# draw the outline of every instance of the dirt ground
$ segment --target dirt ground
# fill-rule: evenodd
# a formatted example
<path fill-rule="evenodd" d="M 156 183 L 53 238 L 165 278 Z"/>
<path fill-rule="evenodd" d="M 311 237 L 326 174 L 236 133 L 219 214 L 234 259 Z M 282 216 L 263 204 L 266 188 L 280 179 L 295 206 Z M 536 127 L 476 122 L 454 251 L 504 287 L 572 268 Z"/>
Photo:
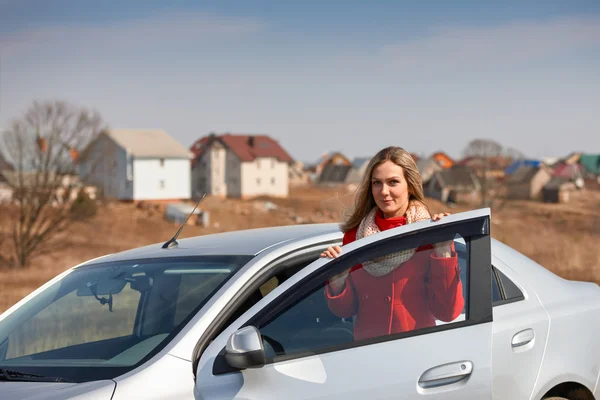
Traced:
<path fill-rule="evenodd" d="M 513 247 L 560 276 L 570 279 L 600 282 L 600 191 L 583 191 L 571 198 L 569 204 L 547 204 L 529 201 L 495 201 L 492 205 L 492 236 Z M 71 266 L 95 257 L 149 244 L 168 241 L 178 229 L 178 225 L 164 220 L 164 205 L 146 205 L 142 207 L 127 203 L 109 203 L 100 206 L 97 216 L 86 222 L 73 225 L 62 238 L 64 246 L 58 252 L 34 260 L 31 267 L 20 270 L 0 270 L 0 313 L 45 282 Z M 234 230 L 271 226 L 319 222 L 341 222 L 344 212 L 352 203 L 352 191 L 345 187 L 303 187 L 292 189 L 289 197 L 284 199 L 262 198 L 248 200 L 207 197 L 201 205 L 201 209 L 208 211 L 210 222 L 208 227 L 186 225 L 180 238 Z M 427 202 L 433 212 L 448 211 L 454 213 L 468 210 L 476 207 L 460 206 L 452 208 L 429 198 Z"/>

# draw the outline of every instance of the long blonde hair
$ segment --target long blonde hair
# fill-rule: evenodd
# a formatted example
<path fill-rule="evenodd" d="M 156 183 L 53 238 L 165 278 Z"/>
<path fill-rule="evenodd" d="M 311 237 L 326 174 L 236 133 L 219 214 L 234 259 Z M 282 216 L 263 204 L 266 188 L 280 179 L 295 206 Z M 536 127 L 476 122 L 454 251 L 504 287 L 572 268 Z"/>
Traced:
<path fill-rule="evenodd" d="M 370 161 L 355 194 L 355 205 L 345 222 L 340 225 L 340 229 L 345 233 L 359 226 L 362 220 L 376 205 L 375 201 L 372 194 L 371 185 L 372 172 L 377 167 L 387 161 L 391 161 L 402 168 L 404 172 L 404 178 L 407 182 L 409 197 L 409 206 L 416 202 L 420 203 L 429 210 L 424 200 L 422 179 L 415 162 L 410 153 L 400 147 L 390 146 L 379 151 Z"/>

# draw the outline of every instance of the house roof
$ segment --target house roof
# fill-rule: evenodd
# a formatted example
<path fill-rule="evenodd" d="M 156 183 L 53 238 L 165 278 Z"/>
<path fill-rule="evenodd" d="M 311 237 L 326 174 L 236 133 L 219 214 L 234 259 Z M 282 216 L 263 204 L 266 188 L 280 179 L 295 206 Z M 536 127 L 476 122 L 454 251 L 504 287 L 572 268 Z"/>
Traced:
<path fill-rule="evenodd" d="M 443 168 L 448 168 L 452 167 L 455 163 L 453 159 L 443 152 L 434 152 L 431 157 Z"/>
<path fill-rule="evenodd" d="M 276 140 L 266 135 L 222 134 L 224 135 L 213 135 L 204 137 L 198 140 L 192 145 L 191 150 L 194 154 L 194 159 L 198 159 L 215 139 L 230 149 L 242 162 L 250 162 L 262 157 L 274 157 L 283 162 L 291 163 L 295 160 L 286 152 Z"/>
<path fill-rule="evenodd" d="M 525 166 L 534 167 L 538 167 L 541 163 L 541 161 L 532 159 L 524 159 L 520 160 L 517 160 L 510 164 L 505 170 L 505 174 L 510 175 L 516 172 L 520 167 Z"/>
<path fill-rule="evenodd" d="M 352 166 L 346 165 L 341 165 L 327 164 L 319 176 L 319 182 L 340 183 L 345 182 L 348 175 L 352 169 Z"/>
<path fill-rule="evenodd" d="M 589 173 L 596 175 L 600 175 L 600 154 L 583 154 L 580 158 L 580 162 L 585 168 Z"/>
<path fill-rule="evenodd" d="M 537 174 L 541 167 L 540 165 L 536 166 L 530 165 L 523 165 L 516 169 L 516 170 L 509 178 L 507 182 L 510 184 L 520 184 L 529 183 Z"/>
<path fill-rule="evenodd" d="M 580 164 L 576 164 L 558 163 L 554 168 L 552 175 L 554 177 L 560 177 L 566 179 L 575 179 L 581 177 L 581 171 L 582 167 Z"/>
<path fill-rule="evenodd" d="M 191 154 L 187 149 L 164 131 L 160 130 L 117 129 L 105 131 L 105 134 L 117 143 L 121 147 L 125 149 L 135 157 L 180 158 L 190 158 Z"/>
<path fill-rule="evenodd" d="M 460 190 L 467 190 L 469 191 L 477 189 L 477 179 L 470 167 L 464 166 L 453 166 L 453 167 L 440 170 L 435 172 L 439 182 L 445 187 L 451 187 Z"/>

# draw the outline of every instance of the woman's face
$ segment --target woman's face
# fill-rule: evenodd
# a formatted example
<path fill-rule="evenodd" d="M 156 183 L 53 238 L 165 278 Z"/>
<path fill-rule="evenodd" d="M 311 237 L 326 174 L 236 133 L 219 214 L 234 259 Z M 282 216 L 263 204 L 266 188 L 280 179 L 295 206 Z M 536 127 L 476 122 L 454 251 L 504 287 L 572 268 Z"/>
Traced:
<path fill-rule="evenodd" d="M 388 160 L 373 169 L 371 176 L 371 190 L 376 204 L 382 211 L 385 218 L 387 218 L 404 215 L 408 207 L 409 193 L 407 183 L 404 177 L 404 172 L 403 168 L 393 162 Z"/>

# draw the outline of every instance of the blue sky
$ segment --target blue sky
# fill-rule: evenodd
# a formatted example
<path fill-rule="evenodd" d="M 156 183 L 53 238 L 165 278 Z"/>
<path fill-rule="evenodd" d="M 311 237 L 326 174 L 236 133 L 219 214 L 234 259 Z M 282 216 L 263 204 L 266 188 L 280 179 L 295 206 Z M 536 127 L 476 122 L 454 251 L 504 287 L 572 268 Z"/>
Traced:
<path fill-rule="evenodd" d="M 165 1 L 0 0 L 0 128 L 19 115 L 35 100 L 60 99 L 99 110 L 109 125 L 116 128 L 161 128 L 187 146 L 208 132 L 263 133 L 275 137 L 297 159 L 310 162 L 329 150 L 339 150 L 351 156 L 369 156 L 386 145 L 399 145 L 419 154 L 442 150 L 457 158 L 472 138 L 492 138 L 507 147 L 517 148 L 530 157 L 560 156 L 575 150 L 600 153 L 600 1 L 503 1 L 495 5 L 478 2 L 330 1 L 283 2 L 279 1 Z"/>

